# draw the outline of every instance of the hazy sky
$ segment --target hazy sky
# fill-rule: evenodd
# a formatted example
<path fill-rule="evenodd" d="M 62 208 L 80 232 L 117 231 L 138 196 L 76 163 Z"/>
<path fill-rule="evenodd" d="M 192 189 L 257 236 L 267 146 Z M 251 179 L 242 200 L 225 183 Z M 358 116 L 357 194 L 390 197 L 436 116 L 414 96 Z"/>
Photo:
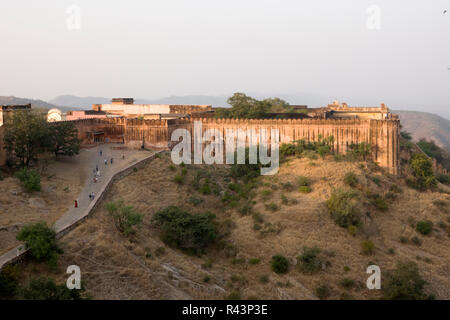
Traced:
<path fill-rule="evenodd" d="M 236 91 L 256 93 L 263 95 L 283 94 L 314 95 L 337 98 L 352 105 L 378 105 L 383 102 L 390 106 L 446 113 L 450 107 L 450 12 L 443 14 L 444 9 L 450 10 L 450 0 L 417 1 L 313 0 L 309 1 L 291 0 L 141 0 L 114 1 L 98 0 L 49 1 L 0 0 L 0 95 L 11 95 L 48 100 L 60 94 L 72 94 L 82 96 L 127 96 L 139 98 L 157 98 L 169 95 L 203 94 L 208 95 L 232 93 Z M 366 11 L 371 4 L 380 7 L 380 29 L 369 29 L 367 24 L 375 15 Z M 80 29 L 76 29 L 76 11 L 67 9 L 74 5 L 80 9 Z"/>

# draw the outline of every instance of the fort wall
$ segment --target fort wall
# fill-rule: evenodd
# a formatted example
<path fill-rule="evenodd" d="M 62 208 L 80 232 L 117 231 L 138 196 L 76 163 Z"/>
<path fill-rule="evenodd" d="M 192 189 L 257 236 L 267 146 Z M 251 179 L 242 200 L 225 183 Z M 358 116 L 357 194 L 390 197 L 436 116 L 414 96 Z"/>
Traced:
<path fill-rule="evenodd" d="M 398 119 L 377 120 L 373 119 L 278 119 L 224 119 L 204 118 L 198 119 L 186 118 L 165 120 L 161 119 L 140 119 L 110 118 L 108 119 L 88 119 L 75 121 L 81 139 L 86 143 L 92 142 L 89 137 L 92 132 L 103 132 L 108 141 L 122 141 L 129 146 L 138 148 L 143 145 L 147 147 L 166 148 L 173 144 L 170 140 L 173 131 L 179 128 L 187 129 L 191 134 L 192 140 L 194 136 L 194 121 L 201 121 L 203 132 L 209 129 L 218 129 L 224 137 L 228 129 L 254 130 L 257 135 L 263 129 L 267 129 L 269 142 L 271 142 L 270 129 L 279 129 L 279 143 L 287 143 L 298 140 L 304 140 L 310 142 L 318 140 L 320 135 L 324 138 L 334 136 L 334 143 L 333 148 L 335 152 L 343 154 L 347 152 L 349 145 L 365 142 L 372 145 L 372 156 L 375 162 L 381 166 L 387 168 L 390 173 L 395 174 L 399 173 L 399 143 L 400 123 Z"/>

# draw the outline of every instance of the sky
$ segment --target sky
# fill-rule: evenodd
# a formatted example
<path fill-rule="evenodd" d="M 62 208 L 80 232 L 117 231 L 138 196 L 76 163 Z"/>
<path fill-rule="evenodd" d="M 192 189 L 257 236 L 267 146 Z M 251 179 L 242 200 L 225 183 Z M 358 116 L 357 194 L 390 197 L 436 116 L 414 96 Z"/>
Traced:
<path fill-rule="evenodd" d="M 309 1 L 291 0 L 137 0 L 118 1 L 110 0 L 39 0 L 0 0 L 0 94 L 47 100 L 63 94 L 86 96 L 157 98 L 172 95 L 219 95 L 244 92 L 267 96 L 279 94 L 294 94 L 298 100 L 288 102 L 302 104 L 311 96 L 322 97 L 322 105 L 330 104 L 329 98 L 345 101 L 350 105 L 379 105 L 383 102 L 390 107 L 450 114 L 450 11 L 450 0 L 372 0 L 313 0 Z"/>

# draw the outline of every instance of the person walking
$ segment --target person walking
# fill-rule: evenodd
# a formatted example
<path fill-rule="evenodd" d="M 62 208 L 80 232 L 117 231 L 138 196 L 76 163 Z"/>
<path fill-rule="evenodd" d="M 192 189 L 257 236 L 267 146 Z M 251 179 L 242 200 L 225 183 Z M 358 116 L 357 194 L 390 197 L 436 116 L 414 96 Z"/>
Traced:
<path fill-rule="evenodd" d="M 100 153 L 99 151 L 100 154 L 100 158 L 102 155 L 102 150 L 100 148 Z"/>
<path fill-rule="evenodd" d="M 125 157 L 124 152 L 122 155 L 122 158 L 124 161 Z"/>
<path fill-rule="evenodd" d="M 98 163 L 96 166 L 96 171 L 97 173 L 99 169 L 98 168 Z"/>
<path fill-rule="evenodd" d="M 95 198 L 95 194 L 96 193 L 92 192 L 92 200 L 96 199 Z"/>
<path fill-rule="evenodd" d="M 78 202 L 79 201 L 75 200 L 74 205 L 75 208 L 79 207 L 78 206 Z"/>
<path fill-rule="evenodd" d="M 111 164 L 113 164 L 113 158 L 111 158 L 110 161 Z"/>
<path fill-rule="evenodd" d="M 106 158 L 104 161 L 105 167 L 108 163 L 108 162 Z"/>

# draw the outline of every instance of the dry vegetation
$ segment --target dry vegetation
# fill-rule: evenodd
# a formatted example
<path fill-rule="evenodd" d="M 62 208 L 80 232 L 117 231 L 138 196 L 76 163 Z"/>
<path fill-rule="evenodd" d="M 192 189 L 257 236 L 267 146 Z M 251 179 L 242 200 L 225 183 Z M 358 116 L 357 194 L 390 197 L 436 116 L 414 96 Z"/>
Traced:
<path fill-rule="evenodd" d="M 330 288 L 330 299 L 377 299 L 381 297 L 380 291 L 366 289 L 366 266 L 374 263 L 381 267 L 382 272 L 392 269 L 398 260 L 411 260 L 417 262 L 422 276 L 428 283 L 426 289 L 440 299 L 450 299 L 450 239 L 445 229 L 450 223 L 450 199 L 447 194 L 436 192 L 419 192 L 407 187 L 403 180 L 384 174 L 377 169 L 358 162 L 336 162 L 330 157 L 324 160 L 293 159 L 283 164 L 278 174 L 259 178 L 251 200 L 255 202 L 251 213 L 241 211 L 242 203 L 235 207 L 225 205 L 220 199 L 228 184 L 228 168 L 223 166 L 185 166 L 186 172 L 182 185 L 174 180 L 177 175 L 182 175 L 183 167 L 171 165 L 170 155 L 166 154 L 142 169 L 115 183 L 104 202 L 122 200 L 144 214 L 143 223 L 135 234 L 127 237 L 116 230 L 113 221 L 102 204 L 91 218 L 61 239 L 60 244 L 64 251 L 57 271 L 49 271 L 45 264 L 28 262 L 23 265 L 24 283 L 32 276 L 47 274 L 62 282 L 66 280 L 65 268 L 73 263 L 80 266 L 86 293 L 96 299 L 220 299 L 224 298 L 261 299 L 316 299 L 316 288 L 325 285 Z M 169 248 L 159 239 L 159 230 L 151 225 L 151 218 L 158 211 L 172 205 L 182 207 L 193 213 L 210 211 L 216 215 L 221 236 L 218 242 L 207 249 L 203 256 L 189 255 L 175 248 Z M 346 229 L 335 224 L 327 210 L 326 203 L 334 188 L 350 188 L 344 184 L 344 176 L 351 171 L 355 172 L 358 182 L 356 188 L 384 196 L 395 184 L 403 190 L 392 200 L 388 201 L 388 211 L 381 211 L 367 203 L 367 198 L 358 199 L 363 203 L 363 226 L 353 235 Z M 296 260 L 305 247 L 320 247 L 320 258 L 323 263 L 317 272 L 311 274 L 300 271 Z M 192 182 L 199 170 L 219 185 L 209 195 L 194 190 Z M 289 272 L 277 275 L 271 269 L 271 257 L 277 254 L 285 256 L 290 262 Z M 415 231 L 415 221 L 430 220 L 434 226 L 432 234 L 424 236 Z M 311 193 L 299 192 L 298 180 L 300 176 L 308 177 Z M 363 254 L 361 244 L 366 238 L 373 242 L 375 251 L 370 255 Z M 414 244 L 413 237 L 420 238 L 421 245 Z M 54 183 L 59 190 L 63 185 Z"/>
<path fill-rule="evenodd" d="M 42 158 L 37 169 L 41 176 L 41 182 L 42 188 L 41 192 L 28 193 L 24 191 L 18 179 L 11 175 L 2 174 L 3 178 L 0 182 L 0 254 L 1 254 L 17 246 L 20 242 L 16 240 L 16 235 L 19 229 L 25 224 L 40 221 L 44 221 L 51 225 L 56 221 L 73 205 L 73 201 L 79 193 L 87 177 L 84 168 L 83 155 L 78 156 L 70 159 L 65 158 L 54 161 L 50 154 L 47 158 Z"/>

